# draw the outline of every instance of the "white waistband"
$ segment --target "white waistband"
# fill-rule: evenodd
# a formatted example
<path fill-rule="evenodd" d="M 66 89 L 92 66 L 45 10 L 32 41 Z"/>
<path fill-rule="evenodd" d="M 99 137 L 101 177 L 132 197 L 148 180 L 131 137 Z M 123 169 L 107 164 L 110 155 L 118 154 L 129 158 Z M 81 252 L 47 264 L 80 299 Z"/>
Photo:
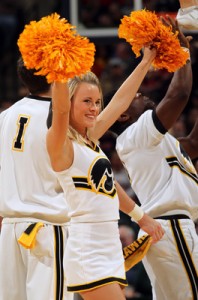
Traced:
<path fill-rule="evenodd" d="M 48 222 L 44 220 L 33 218 L 10 218 L 4 217 L 6 218 L 3 218 L 2 222 L 3 224 L 10 223 L 10 224 L 13 223 L 36 223 L 41 222 L 45 224 L 53 225 L 58 226 L 68 226 L 69 224 L 69 222 L 65 223 L 54 223 Z"/>

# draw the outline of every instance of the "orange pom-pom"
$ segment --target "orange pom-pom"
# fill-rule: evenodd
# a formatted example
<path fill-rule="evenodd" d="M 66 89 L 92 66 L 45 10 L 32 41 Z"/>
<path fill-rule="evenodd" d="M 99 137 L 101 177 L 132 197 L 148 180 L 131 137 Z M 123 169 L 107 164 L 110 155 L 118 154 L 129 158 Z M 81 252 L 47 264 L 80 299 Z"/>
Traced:
<path fill-rule="evenodd" d="M 166 26 L 160 21 L 155 13 L 144 9 L 139 11 L 134 11 L 128 16 L 124 16 L 119 27 L 118 32 L 119 37 L 126 39 L 127 42 L 129 42 L 136 57 L 140 56 L 140 50 L 145 46 L 150 43 L 157 49 L 157 54 L 154 60 L 153 65 L 156 69 L 166 69 L 170 72 L 174 72 L 185 64 L 188 58 L 188 53 L 185 52 L 180 45 L 177 35 L 172 32 L 171 27 Z"/>
<path fill-rule="evenodd" d="M 39 21 L 31 21 L 30 24 L 26 25 L 24 30 L 20 35 L 18 41 L 18 46 L 24 61 L 25 66 L 29 69 L 35 69 L 39 71 L 34 74 L 46 76 L 48 82 L 59 81 L 65 82 L 70 78 L 76 75 L 80 75 L 90 70 L 94 63 L 95 45 L 89 41 L 86 37 L 82 37 L 76 33 L 75 27 L 68 23 L 66 19 L 62 18 L 56 13 L 43 18 Z"/>
<path fill-rule="evenodd" d="M 129 17 L 128 16 L 124 16 L 118 29 L 118 34 L 120 38 L 123 38 L 132 45 L 132 49 L 134 53 L 135 53 L 137 57 L 140 56 L 140 51 L 144 45 L 153 41 L 156 36 L 158 32 L 158 30 L 157 26 L 158 20 L 157 16 L 153 13 L 145 10 L 140 10 L 142 11 L 135 11 L 131 13 Z"/>

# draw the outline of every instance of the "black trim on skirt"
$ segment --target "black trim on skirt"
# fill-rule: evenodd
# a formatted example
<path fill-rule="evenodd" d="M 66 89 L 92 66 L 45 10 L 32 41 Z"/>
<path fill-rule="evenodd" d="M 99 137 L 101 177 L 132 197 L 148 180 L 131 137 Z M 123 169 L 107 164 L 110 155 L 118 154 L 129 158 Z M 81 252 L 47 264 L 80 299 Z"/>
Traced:
<path fill-rule="evenodd" d="M 67 286 L 67 291 L 72 292 L 81 292 L 91 290 L 95 288 L 97 288 L 104 285 L 114 282 L 116 282 L 122 285 L 126 286 L 128 285 L 127 280 L 121 278 L 113 277 L 108 277 L 110 278 L 105 278 L 97 281 L 85 284 L 73 286 Z"/>

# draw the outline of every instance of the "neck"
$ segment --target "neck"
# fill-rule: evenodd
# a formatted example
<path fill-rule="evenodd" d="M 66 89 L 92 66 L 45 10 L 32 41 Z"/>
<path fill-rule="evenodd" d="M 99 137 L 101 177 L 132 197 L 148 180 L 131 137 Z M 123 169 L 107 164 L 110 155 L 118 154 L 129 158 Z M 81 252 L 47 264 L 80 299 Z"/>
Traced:
<path fill-rule="evenodd" d="M 89 144 L 91 147 L 93 144 L 91 140 L 90 140 L 88 136 L 87 131 L 86 132 L 84 135 L 82 135 L 87 144 Z"/>
<path fill-rule="evenodd" d="M 86 129 L 81 131 L 81 133 L 79 130 L 80 135 L 85 139 L 88 139 L 87 130 L 87 128 L 85 128 Z"/>
<path fill-rule="evenodd" d="M 88 139 L 87 140 L 89 139 L 87 133 L 87 132 L 83 135 L 82 135 L 84 139 Z"/>

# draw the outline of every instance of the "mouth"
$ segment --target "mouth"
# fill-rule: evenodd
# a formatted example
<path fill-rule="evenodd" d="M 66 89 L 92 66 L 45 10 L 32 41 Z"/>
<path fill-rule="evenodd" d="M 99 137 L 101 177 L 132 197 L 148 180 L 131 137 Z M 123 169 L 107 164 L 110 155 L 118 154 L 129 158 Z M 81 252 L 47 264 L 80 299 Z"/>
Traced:
<path fill-rule="evenodd" d="M 86 119 L 87 118 L 91 120 L 95 120 L 96 118 L 96 116 L 94 115 L 86 115 Z"/>

